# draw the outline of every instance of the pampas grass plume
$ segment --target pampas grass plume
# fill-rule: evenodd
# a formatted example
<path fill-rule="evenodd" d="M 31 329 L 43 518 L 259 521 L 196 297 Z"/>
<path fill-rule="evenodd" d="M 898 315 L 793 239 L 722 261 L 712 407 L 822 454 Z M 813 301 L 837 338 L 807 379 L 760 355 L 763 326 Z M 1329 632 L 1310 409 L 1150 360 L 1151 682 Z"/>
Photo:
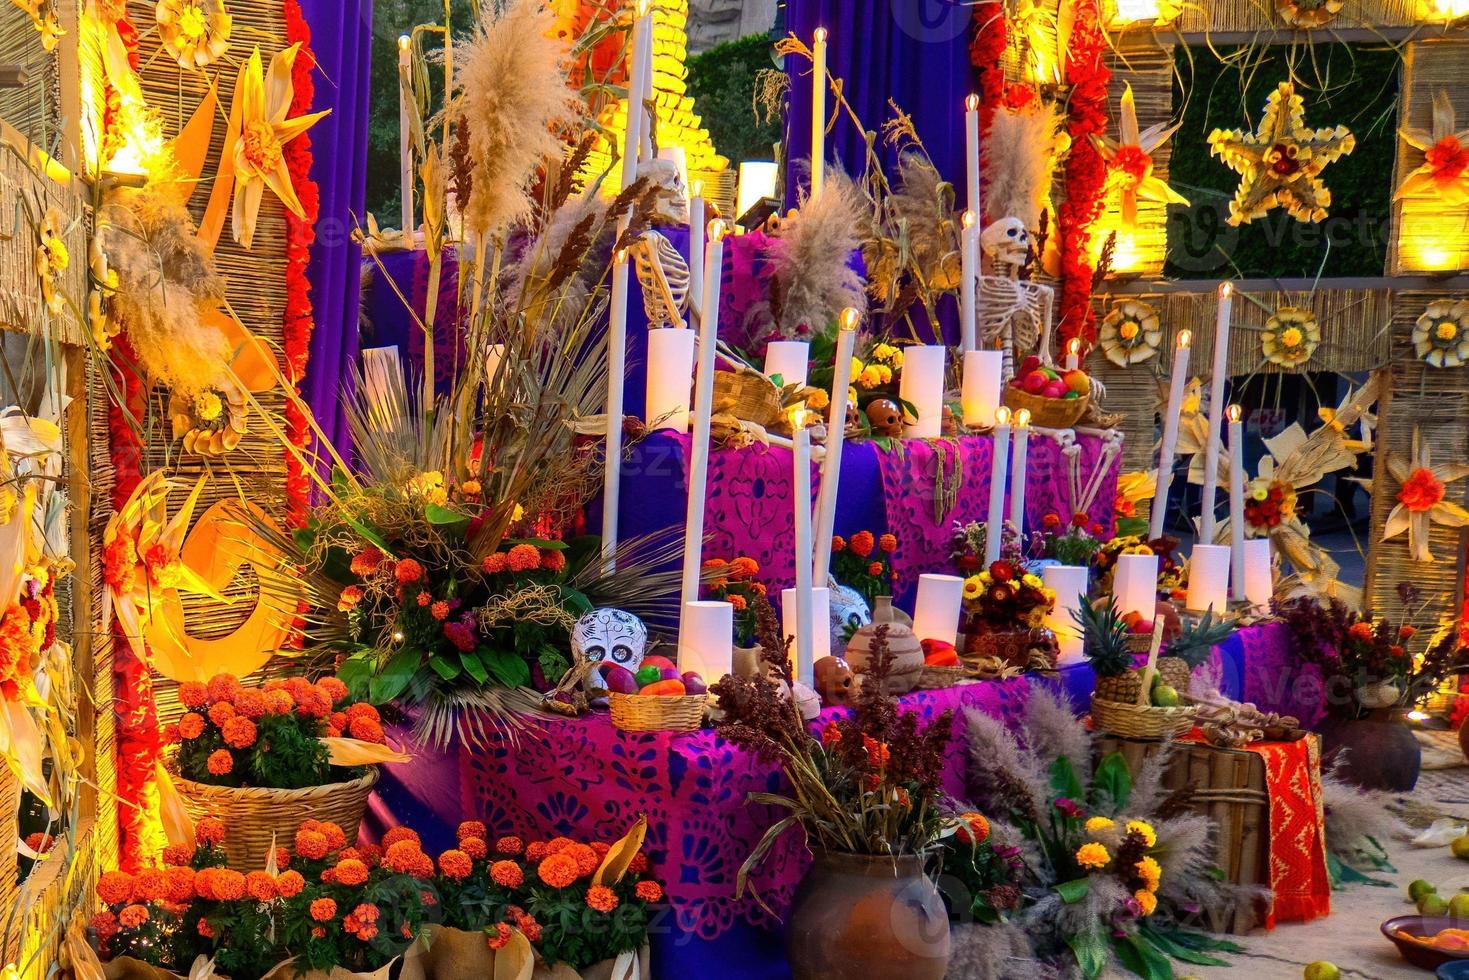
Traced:
<path fill-rule="evenodd" d="M 838 169 L 828 167 L 825 185 L 819 195 L 803 199 L 795 216 L 789 220 L 771 244 L 770 255 L 780 319 L 777 327 L 784 338 L 803 336 L 802 327 L 818 333 L 847 306 L 863 307 L 865 280 L 849 265 L 851 253 L 861 245 L 860 226 L 863 218 L 861 197 L 852 181 Z"/>

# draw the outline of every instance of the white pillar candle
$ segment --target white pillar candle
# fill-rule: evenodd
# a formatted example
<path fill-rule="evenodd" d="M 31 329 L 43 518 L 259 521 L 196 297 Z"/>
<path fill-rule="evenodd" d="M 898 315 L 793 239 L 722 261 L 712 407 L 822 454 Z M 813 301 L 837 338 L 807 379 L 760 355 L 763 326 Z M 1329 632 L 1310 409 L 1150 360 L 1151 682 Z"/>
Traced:
<path fill-rule="evenodd" d="M 1026 482 L 1030 413 L 1028 409 L 1023 408 L 1014 413 L 1014 432 L 1010 478 L 1010 521 L 1019 533 L 1024 534 L 1025 518 L 1024 512 L 1026 493 Z"/>
<path fill-rule="evenodd" d="M 1230 282 L 1224 282 L 1219 287 L 1210 390 L 1203 487 L 1201 497 L 1200 541 L 1213 541 L 1215 524 L 1215 502 L 1222 421 L 1225 413 L 1224 386 L 1228 371 L 1228 349 L 1233 286 Z"/>
<path fill-rule="evenodd" d="M 1074 615 L 1087 600 L 1089 569 L 1084 566 L 1050 565 L 1042 569 L 1042 579 L 1045 586 L 1056 593 L 1056 601 L 1052 610 L 1046 617 L 1044 625 L 1055 634 L 1060 650 L 1059 664 L 1080 662 L 1084 657 L 1084 637 Z"/>
<path fill-rule="evenodd" d="M 717 273 L 706 276 L 702 316 L 700 322 L 697 372 L 693 424 L 690 449 L 688 498 L 685 525 L 684 560 L 681 583 L 681 603 L 685 605 L 698 601 L 704 530 L 704 520 L 710 440 L 717 331 L 717 314 L 721 279 Z M 722 262 L 724 224 L 711 221 L 704 259 L 706 269 L 718 269 Z"/>
<path fill-rule="evenodd" d="M 823 587 L 813 587 L 811 591 L 812 663 L 830 655 L 832 650 L 830 623 L 830 589 Z M 797 612 L 799 604 L 799 591 L 795 588 L 782 590 L 782 636 L 797 636 L 799 627 Z M 802 682 L 810 684 L 809 680 Z"/>
<path fill-rule="evenodd" d="M 764 373 L 768 376 L 780 375 L 782 386 L 796 385 L 806 386 L 809 370 L 809 343 L 802 341 L 771 341 L 767 348 L 764 365 Z"/>
<path fill-rule="evenodd" d="M 1066 370 L 1070 371 L 1079 369 L 1081 360 L 1081 351 L 1082 341 L 1078 338 L 1071 338 L 1066 345 L 1066 355 L 1063 363 Z"/>
<path fill-rule="evenodd" d="M 1203 612 L 1211 609 L 1217 614 L 1223 614 L 1227 608 L 1231 549 L 1227 545 L 1195 544 L 1189 560 L 1186 606 L 1189 611 Z"/>
<path fill-rule="evenodd" d="M 1003 535 L 1003 509 L 1010 440 L 1010 410 L 1003 405 L 995 409 L 995 423 L 992 434 L 992 461 L 990 491 L 987 514 L 985 542 L 985 561 L 987 565 L 999 559 Z"/>
<path fill-rule="evenodd" d="M 411 80 L 411 41 L 409 35 L 401 35 L 398 40 L 398 64 L 400 79 L 400 174 L 401 196 L 401 224 L 405 238 L 411 245 L 415 229 L 413 145 L 411 130 L 411 109 L 408 95 L 412 91 Z"/>
<path fill-rule="evenodd" d="M 677 663 L 681 671 L 694 671 L 709 685 L 713 685 L 733 671 L 733 605 L 723 601 L 696 601 L 683 604 Z"/>
<path fill-rule="evenodd" d="M 669 429 L 682 433 L 688 430 L 690 415 L 690 393 L 694 378 L 696 333 L 691 329 L 664 328 L 648 331 L 648 343 L 645 414 L 648 425 Z"/>
<path fill-rule="evenodd" d="M 833 387 L 827 423 L 826 451 L 821 466 L 821 481 L 819 490 L 815 526 L 815 563 L 813 569 L 813 582 L 825 586 L 829 578 L 832 542 L 844 444 L 852 358 L 860 314 L 855 308 L 846 308 L 840 316 L 833 372 Z"/>
<path fill-rule="evenodd" d="M 964 579 L 958 576 L 939 574 L 921 574 L 919 580 L 913 616 L 913 633 L 921 640 L 933 640 L 957 646 L 958 627 L 962 609 L 962 592 Z"/>
<path fill-rule="evenodd" d="M 1119 615 L 1137 612 L 1146 620 L 1152 620 L 1156 610 L 1158 559 L 1156 555 L 1123 554 L 1118 556 L 1113 579 L 1113 605 Z"/>
<path fill-rule="evenodd" d="M 824 27 L 816 29 L 813 42 L 812 109 L 810 166 L 810 192 L 813 197 L 820 192 L 824 182 L 825 148 L 825 133 L 827 122 L 827 54 L 828 32 Z"/>
<path fill-rule="evenodd" d="M 814 553 L 812 548 L 811 529 L 810 434 L 805 425 L 805 411 L 797 410 L 793 415 L 793 472 L 794 548 L 796 591 L 796 680 L 809 685 L 813 683 L 814 618 L 812 573 Z"/>
<path fill-rule="evenodd" d="M 689 291 L 691 316 L 697 328 L 700 312 L 697 308 L 703 293 L 704 274 L 703 263 L 705 232 L 705 203 L 702 193 L 702 182 L 696 180 L 692 185 L 692 195 L 689 202 Z"/>
<path fill-rule="evenodd" d="M 1245 599 L 1245 550 L 1244 481 L 1243 477 L 1244 449 L 1242 411 L 1239 405 L 1230 405 L 1227 411 L 1230 458 L 1230 478 L 1229 497 L 1232 599 L 1239 600 Z"/>
<path fill-rule="evenodd" d="M 966 427 L 989 427 L 995 425 L 995 413 L 1000 403 L 1003 356 L 999 350 L 972 350 L 964 353 L 961 398 L 963 422 Z"/>
<path fill-rule="evenodd" d="M 1150 524 L 1150 540 L 1161 536 L 1167 509 L 1181 410 L 1187 378 L 1191 338 L 1190 330 L 1181 330 L 1177 338 L 1168 400 L 1163 419 L 1163 431 Z"/>
<path fill-rule="evenodd" d="M 979 113 L 980 99 L 977 94 L 971 94 L 965 98 L 966 181 L 966 208 L 975 215 L 976 224 L 982 223 L 980 170 L 979 149 Z"/>
<path fill-rule="evenodd" d="M 1244 545 L 1244 583 L 1245 599 L 1256 612 L 1267 612 L 1274 593 L 1273 563 L 1270 538 L 1259 538 L 1246 541 Z"/>
<path fill-rule="evenodd" d="M 941 345 L 916 345 L 905 348 L 900 383 L 900 398 L 913 406 L 917 413 L 916 418 L 904 410 L 904 436 L 912 438 L 938 438 L 942 433 L 942 415 L 946 348 Z"/>
<path fill-rule="evenodd" d="M 976 212 L 967 209 L 963 214 L 961 232 L 961 289 L 960 293 L 961 317 L 961 344 L 963 352 L 967 353 L 975 350 L 977 345 L 977 315 L 976 294 L 979 259 L 979 235 Z"/>

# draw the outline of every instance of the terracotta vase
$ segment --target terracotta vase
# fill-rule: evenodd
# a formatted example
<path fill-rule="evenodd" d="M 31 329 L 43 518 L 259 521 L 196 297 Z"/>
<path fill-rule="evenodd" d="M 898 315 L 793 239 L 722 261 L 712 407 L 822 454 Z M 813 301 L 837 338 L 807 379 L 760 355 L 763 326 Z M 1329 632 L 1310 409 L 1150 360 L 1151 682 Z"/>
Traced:
<path fill-rule="evenodd" d="M 893 661 L 885 687 L 890 693 L 901 694 L 913 690 L 920 678 L 924 662 L 924 656 L 921 642 L 910 627 L 899 622 L 893 609 L 891 597 L 883 596 L 877 598 L 872 622 L 856 631 L 848 645 L 846 659 L 853 672 L 859 675 L 866 673 L 870 657 L 871 645 L 877 629 L 882 626 L 887 626 L 886 640 Z"/>
<path fill-rule="evenodd" d="M 949 920 L 941 898 L 918 856 L 882 857 L 817 851 L 814 864 L 798 888 L 785 927 L 786 949 L 793 980 L 943 980 L 950 956 Z"/>
<path fill-rule="evenodd" d="M 1365 788 L 1397 792 L 1409 792 L 1416 784 L 1421 766 L 1421 748 L 1412 732 L 1395 709 L 1379 709 L 1360 719 L 1329 718 L 1318 726 L 1323 742 L 1323 768 L 1342 758 L 1338 772 L 1347 780 Z"/>

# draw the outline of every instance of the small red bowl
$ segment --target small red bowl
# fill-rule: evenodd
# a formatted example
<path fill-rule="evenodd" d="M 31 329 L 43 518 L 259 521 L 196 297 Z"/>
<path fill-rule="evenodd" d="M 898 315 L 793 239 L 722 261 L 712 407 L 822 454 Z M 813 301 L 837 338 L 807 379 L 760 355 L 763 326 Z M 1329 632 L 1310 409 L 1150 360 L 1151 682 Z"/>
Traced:
<path fill-rule="evenodd" d="M 1418 915 L 1406 915 L 1392 918 L 1381 924 L 1381 932 L 1396 945 L 1401 955 L 1410 963 L 1426 970 L 1433 970 L 1447 961 L 1469 959 L 1469 950 L 1460 952 L 1445 950 L 1402 938 L 1397 933 L 1402 931 L 1415 936 L 1432 936 L 1447 928 L 1469 928 L 1469 922 L 1447 917 L 1426 917 Z"/>

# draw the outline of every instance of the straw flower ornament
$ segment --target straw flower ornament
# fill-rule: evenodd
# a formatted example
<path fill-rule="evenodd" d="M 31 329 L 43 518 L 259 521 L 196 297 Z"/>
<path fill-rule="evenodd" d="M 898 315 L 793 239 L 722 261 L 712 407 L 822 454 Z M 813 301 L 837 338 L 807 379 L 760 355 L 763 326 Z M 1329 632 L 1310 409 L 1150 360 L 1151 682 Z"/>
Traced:
<path fill-rule="evenodd" d="M 1395 193 L 1395 198 L 1416 197 L 1436 198 L 1446 205 L 1457 208 L 1469 202 L 1469 130 L 1456 130 L 1455 112 L 1446 90 L 1440 89 L 1436 94 L 1433 102 L 1430 131 L 1406 127 L 1399 132 L 1406 143 L 1424 153 L 1424 162 L 1405 177 Z"/>
<path fill-rule="evenodd" d="M 1459 367 L 1469 360 L 1469 301 L 1442 299 L 1429 303 L 1424 312 L 1417 320 L 1412 331 L 1412 341 L 1417 355 L 1432 367 Z"/>
<path fill-rule="evenodd" d="M 42 296 L 47 309 L 53 314 L 60 313 L 65 306 L 66 300 L 64 293 L 57 288 L 60 277 L 70 266 L 70 255 L 63 238 L 66 230 L 66 221 L 54 208 L 47 211 L 38 229 L 38 242 L 36 247 L 34 266 L 40 281 Z"/>
<path fill-rule="evenodd" d="M 1167 204 L 1189 205 L 1189 201 L 1170 188 L 1167 182 L 1153 175 L 1155 153 L 1178 130 L 1178 125 L 1168 126 L 1161 123 L 1139 132 L 1134 96 L 1129 83 L 1121 96 L 1117 140 L 1107 137 L 1093 137 L 1109 169 L 1111 182 L 1118 190 L 1122 219 L 1127 226 L 1136 224 L 1138 199 Z"/>
<path fill-rule="evenodd" d="M 12 5 L 23 12 L 30 18 L 32 25 L 41 36 L 43 48 L 48 53 L 54 50 L 63 36 L 67 33 L 61 26 L 58 15 L 56 0 L 11 0 Z"/>
<path fill-rule="evenodd" d="M 1469 476 L 1469 463 L 1433 464 L 1430 446 L 1416 425 L 1413 432 L 1411 457 L 1395 453 L 1387 455 L 1388 474 L 1399 484 L 1395 505 L 1385 523 L 1382 540 L 1386 541 L 1407 532 L 1413 560 L 1421 562 L 1436 561 L 1429 549 L 1430 524 L 1454 528 L 1469 525 L 1469 511 L 1459 504 L 1447 499 L 1448 485 Z"/>
<path fill-rule="evenodd" d="M 1121 367 L 1142 363 L 1157 355 L 1163 334 L 1157 311 L 1148 303 L 1138 300 L 1125 300 L 1113 306 L 1101 323 L 1099 329 L 1099 344 L 1108 360 Z"/>
<path fill-rule="evenodd" d="M 163 47 L 183 69 L 202 68 L 217 61 L 228 48 L 233 21 L 221 0 L 159 0 L 155 7 L 155 19 Z"/>
<path fill-rule="evenodd" d="M 1283 367 L 1299 367 L 1310 360 L 1321 340 L 1320 325 L 1315 315 L 1309 310 L 1296 307 L 1282 307 L 1274 312 L 1266 321 L 1261 342 L 1263 355 L 1270 363 Z"/>

